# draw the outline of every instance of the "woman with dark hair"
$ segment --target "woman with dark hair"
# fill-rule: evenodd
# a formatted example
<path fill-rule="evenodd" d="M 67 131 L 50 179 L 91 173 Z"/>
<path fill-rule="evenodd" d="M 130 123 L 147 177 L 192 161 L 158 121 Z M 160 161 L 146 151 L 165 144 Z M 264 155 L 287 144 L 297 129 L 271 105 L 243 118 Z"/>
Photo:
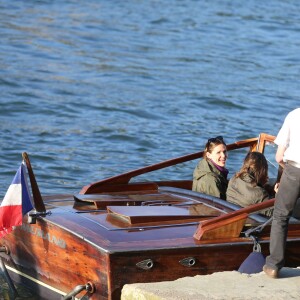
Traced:
<path fill-rule="evenodd" d="M 228 183 L 227 177 L 228 171 L 225 167 L 226 161 L 228 156 L 227 151 L 226 145 L 222 136 L 217 136 L 219 137 L 209 139 L 206 144 L 202 160 L 200 160 L 195 169 L 193 175 L 193 185 L 192 190 L 196 191 L 220 198 L 226 200 L 226 191 Z"/>
<path fill-rule="evenodd" d="M 265 186 L 268 180 L 268 165 L 267 161 L 265 157 L 262 153 L 258 152 L 249 152 L 245 158 L 242 168 L 231 178 L 228 185 L 227 194 L 227 201 L 238 205 L 242 207 L 246 207 L 250 205 L 262 202 L 270 198 L 269 194 L 264 186 Z M 268 210 L 265 214 L 269 216 L 272 214 L 272 210 Z"/>

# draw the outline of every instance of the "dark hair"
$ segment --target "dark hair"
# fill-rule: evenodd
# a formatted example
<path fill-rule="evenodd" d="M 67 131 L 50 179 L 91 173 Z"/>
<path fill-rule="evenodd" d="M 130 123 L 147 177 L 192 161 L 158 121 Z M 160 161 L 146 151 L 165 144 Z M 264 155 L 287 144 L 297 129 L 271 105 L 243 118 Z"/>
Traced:
<path fill-rule="evenodd" d="M 238 171 L 235 175 L 236 178 L 241 178 L 241 179 L 246 175 L 244 174 L 249 174 L 253 178 L 252 182 L 251 182 L 253 186 L 259 185 L 262 186 L 268 181 L 268 165 L 267 161 L 265 157 L 262 153 L 258 152 L 249 152 L 246 156 L 242 167 L 239 172 Z"/>
<path fill-rule="evenodd" d="M 211 153 L 215 147 L 221 144 L 224 144 L 222 145 L 226 146 L 226 143 L 224 141 L 222 136 L 216 136 L 218 137 L 208 139 L 207 143 L 206 143 L 204 152 L 203 153 L 203 158 L 205 158 L 206 159 L 208 151 L 210 153 Z"/>

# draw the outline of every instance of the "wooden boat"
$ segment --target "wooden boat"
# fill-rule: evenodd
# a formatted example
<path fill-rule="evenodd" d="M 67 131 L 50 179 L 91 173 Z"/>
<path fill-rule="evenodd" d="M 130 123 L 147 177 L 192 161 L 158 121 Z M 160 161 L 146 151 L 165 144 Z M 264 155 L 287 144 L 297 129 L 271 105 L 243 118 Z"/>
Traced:
<path fill-rule="evenodd" d="M 69 194 L 41 196 L 28 157 L 24 154 L 28 169 L 36 213 L 24 218 L 24 223 L 0 241 L 2 261 L 12 279 L 32 287 L 42 299 L 70 299 L 74 296 L 78 299 L 120 299 L 123 284 L 172 280 L 182 277 L 228 270 L 237 270 L 243 261 L 253 250 L 253 236 L 258 240 L 264 254 L 268 255 L 270 223 L 258 230 L 268 219 L 258 212 L 273 205 L 274 199 L 244 209 L 217 198 L 196 192 L 191 190 L 192 180 L 138 181 L 137 176 L 192 161 L 191 175 L 196 164 L 196 160 L 202 157 L 203 152 L 196 152 L 99 181 L 83 187 L 76 195 Z M 300 266 L 300 224 L 296 218 L 292 218 L 289 230 L 286 252 L 286 265 L 292 267 Z M 232 153 L 241 149 L 264 152 L 274 142 L 274 137 L 266 134 L 259 134 L 261 136 L 228 144 L 227 149 Z"/>

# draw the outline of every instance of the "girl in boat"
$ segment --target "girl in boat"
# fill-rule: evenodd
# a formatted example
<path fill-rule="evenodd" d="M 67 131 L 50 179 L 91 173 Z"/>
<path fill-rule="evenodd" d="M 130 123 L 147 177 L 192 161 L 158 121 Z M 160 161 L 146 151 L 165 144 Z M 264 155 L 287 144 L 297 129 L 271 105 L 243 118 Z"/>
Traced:
<path fill-rule="evenodd" d="M 222 136 L 217 136 L 219 137 L 209 139 L 206 144 L 202 160 L 200 160 L 195 169 L 193 175 L 193 183 L 192 190 L 196 191 L 220 198 L 226 200 L 226 191 L 228 184 L 227 176 L 229 171 L 225 167 L 226 161 L 228 156 L 227 151 L 226 145 Z"/>
<path fill-rule="evenodd" d="M 268 181 L 268 165 L 267 161 L 265 157 L 262 153 L 258 152 L 249 152 L 246 156 L 242 167 L 230 180 L 228 185 L 227 194 L 227 201 L 238 205 L 242 207 L 246 207 L 253 204 L 260 203 L 264 201 L 269 199 L 271 195 L 270 196 L 265 186 Z M 272 215 L 272 208 L 264 213 L 265 215 L 270 216 Z"/>

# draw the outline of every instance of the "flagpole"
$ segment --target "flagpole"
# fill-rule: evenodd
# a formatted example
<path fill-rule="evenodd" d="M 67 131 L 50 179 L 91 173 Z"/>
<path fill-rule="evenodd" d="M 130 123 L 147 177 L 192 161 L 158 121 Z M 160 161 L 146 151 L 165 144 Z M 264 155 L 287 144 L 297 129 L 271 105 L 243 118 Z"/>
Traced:
<path fill-rule="evenodd" d="M 39 212 L 46 212 L 46 210 L 41 194 L 34 175 L 29 158 L 28 154 L 25 151 L 24 153 L 23 151 L 22 156 L 26 164 L 30 181 L 31 185 L 33 199 L 36 211 Z"/>

